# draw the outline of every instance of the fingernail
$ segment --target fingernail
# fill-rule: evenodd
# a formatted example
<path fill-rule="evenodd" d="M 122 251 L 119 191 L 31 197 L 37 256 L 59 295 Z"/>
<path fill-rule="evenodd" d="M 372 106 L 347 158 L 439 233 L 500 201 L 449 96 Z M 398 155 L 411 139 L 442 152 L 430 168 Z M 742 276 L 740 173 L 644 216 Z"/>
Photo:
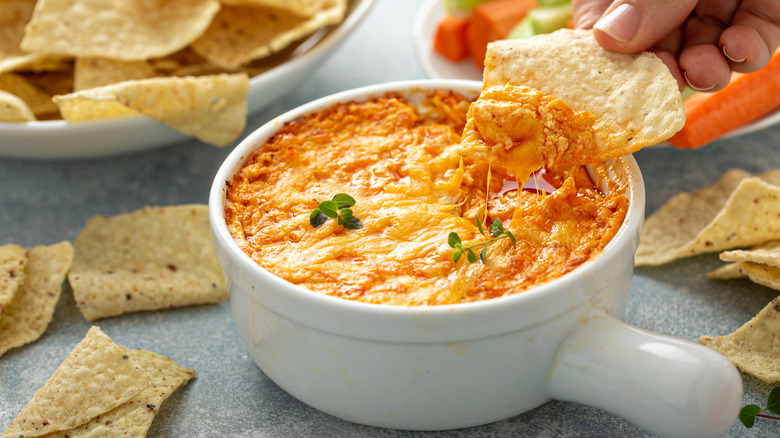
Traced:
<path fill-rule="evenodd" d="M 622 4 L 616 8 L 605 16 L 601 17 L 598 22 L 594 25 L 594 28 L 604 32 L 619 42 L 626 42 L 634 38 L 638 30 L 641 19 L 641 13 L 638 8 L 628 4 Z"/>
<path fill-rule="evenodd" d="M 738 63 L 744 62 L 747 59 L 744 57 L 740 59 L 736 59 L 729 55 L 726 50 L 726 46 L 725 45 L 722 47 L 722 51 L 725 56 L 730 60 L 733 62 Z"/>
<path fill-rule="evenodd" d="M 713 84 L 712 86 L 705 88 L 700 88 L 693 85 L 692 85 L 687 76 L 687 72 L 683 70 L 683 75 L 688 86 L 692 89 L 696 91 L 702 92 L 706 92 L 712 90 L 716 85 L 717 84 Z"/>

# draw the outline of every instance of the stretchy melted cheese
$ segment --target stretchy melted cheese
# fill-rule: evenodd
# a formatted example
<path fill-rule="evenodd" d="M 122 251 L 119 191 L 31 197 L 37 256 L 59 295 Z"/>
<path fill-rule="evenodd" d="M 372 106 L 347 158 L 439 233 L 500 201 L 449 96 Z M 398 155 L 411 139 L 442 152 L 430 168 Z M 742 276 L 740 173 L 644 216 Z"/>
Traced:
<path fill-rule="evenodd" d="M 608 197 L 597 190 L 582 167 L 547 168 L 543 177 L 558 190 L 551 193 L 515 189 L 514 178 L 501 168 L 460 156 L 458 149 L 470 101 L 459 95 L 437 91 L 416 107 L 397 95 L 337 105 L 283 125 L 276 135 L 249 157 L 229 185 L 225 215 L 234 239 L 253 260 L 275 275 L 319 293 L 371 303 L 406 305 L 431 305 L 469 302 L 518 293 L 567 273 L 600 252 L 622 225 L 628 203 L 622 187 L 612 186 Z M 485 239 L 475 225 L 475 216 L 484 217 L 487 206 L 487 223 L 498 217 L 516 236 L 517 244 L 502 238 L 489 246 L 486 262 L 469 263 L 465 256 L 455 263 L 447 240 L 449 232 L 456 231 L 466 245 Z M 357 230 L 347 230 L 331 219 L 317 229 L 309 223 L 309 214 L 322 202 L 343 191 L 358 201 L 352 209 L 364 226 Z"/>

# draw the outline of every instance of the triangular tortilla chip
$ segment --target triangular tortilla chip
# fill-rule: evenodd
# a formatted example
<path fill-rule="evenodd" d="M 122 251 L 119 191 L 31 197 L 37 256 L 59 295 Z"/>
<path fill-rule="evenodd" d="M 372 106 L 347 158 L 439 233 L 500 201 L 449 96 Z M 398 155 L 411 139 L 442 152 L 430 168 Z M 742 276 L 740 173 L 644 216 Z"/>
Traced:
<path fill-rule="evenodd" d="M 28 260 L 27 255 L 27 251 L 19 245 L 11 244 L 0 246 L 0 318 L 2 318 L 3 308 L 10 303 L 18 289 L 22 285 L 25 273 L 25 268 Z"/>
<path fill-rule="evenodd" d="M 74 91 L 78 91 L 132 80 L 138 80 L 152 78 L 159 75 L 153 67 L 146 61 L 122 61 L 104 58 L 81 57 L 76 59 L 74 71 Z"/>
<path fill-rule="evenodd" d="M 708 278 L 715 280 L 729 280 L 746 278 L 746 275 L 739 269 L 739 265 L 736 263 L 730 263 L 720 267 L 712 271 L 707 274 Z"/>
<path fill-rule="evenodd" d="M 58 114 L 58 108 L 52 101 L 52 96 L 39 89 L 22 76 L 11 73 L 0 74 L 0 90 L 13 94 L 23 100 L 36 117 L 54 114 Z"/>
<path fill-rule="evenodd" d="M 325 26 L 342 21 L 346 10 L 346 2 L 342 0 L 329 0 L 327 7 L 319 10 L 310 17 L 300 16 L 285 10 L 266 7 L 223 6 L 205 33 L 191 44 L 192 49 L 215 65 L 230 69 L 235 69 L 254 60 L 268 56 L 283 49 L 296 40 Z"/>
<path fill-rule="evenodd" d="M 134 397 L 110 411 L 100 415 L 73 429 L 44 436 L 41 438 L 52 438 L 66 436 L 70 438 L 84 438 L 93 437 L 110 438 L 145 437 L 163 401 L 179 387 L 195 377 L 196 371 L 181 367 L 169 359 L 145 350 L 128 350 L 123 348 L 132 359 L 142 368 L 149 373 L 148 385 Z"/>
<path fill-rule="evenodd" d="M 532 102 L 532 109 L 547 108 L 551 105 L 558 109 L 564 104 L 579 117 L 590 120 L 580 126 L 568 126 L 568 117 L 557 122 L 562 128 L 574 131 L 569 136 L 554 132 L 551 139 L 546 138 L 550 124 L 557 121 L 534 116 L 529 112 L 522 117 L 504 107 L 504 114 L 512 117 L 507 121 L 497 119 L 496 124 L 514 123 L 514 135 L 510 148 L 530 141 L 550 150 L 542 151 L 541 165 L 549 165 L 563 157 L 575 164 L 595 163 L 631 153 L 669 138 L 683 126 L 685 117 L 677 82 L 662 61 L 652 53 L 622 54 L 607 51 L 596 42 L 591 31 L 563 29 L 555 32 L 527 39 L 494 41 L 488 46 L 483 77 L 483 91 L 498 87 L 527 87 L 551 98 L 552 102 Z M 584 135 L 593 139 L 581 144 L 567 144 L 578 135 Z M 467 125 L 464 140 L 477 136 L 469 136 L 467 131 L 480 128 Z M 523 112 L 529 101 L 520 103 L 515 109 Z M 475 146 L 461 143 L 467 153 Z M 505 99 L 501 107 L 513 106 Z M 527 168 L 524 173 L 529 174 L 537 168 Z M 483 109 L 489 112 L 496 106 Z"/>
<path fill-rule="evenodd" d="M 183 206 L 150 208 L 111 217 L 99 216 L 91 218 L 74 242 L 75 257 L 68 277 L 78 306 L 85 318 L 91 321 L 101 318 L 139 311 L 164 309 L 173 307 L 218 302 L 227 298 L 222 272 L 211 245 L 208 213 L 206 205 L 181 205 Z"/>
<path fill-rule="evenodd" d="M 277 8 L 286 10 L 301 16 L 310 16 L 314 15 L 320 11 L 327 8 L 332 4 L 332 0 L 220 0 L 224 4 L 234 6 L 260 6 Z"/>
<path fill-rule="evenodd" d="M 38 246 L 28 251 L 28 259 L 23 282 L 8 305 L 4 306 L 3 312 L 0 318 L 0 356 L 12 348 L 21 346 L 36 340 L 44 333 L 52 319 L 55 308 L 61 294 L 62 285 L 73 256 L 73 247 L 68 241 L 49 246 Z"/>
<path fill-rule="evenodd" d="M 36 120 L 35 116 L 27 104 L 19 97 L 7 92 L 0 90 L 0 122 L 23 122 Z"/>
<path fill-rule="evenodd" d="M 34 437 L 58 431 L 71 429 L 115 408 L 136 396 L 148 385 L 149 375 L 128 354 L 126 349 L 117 345 L 97 327 L 92 327 L 84 338 L 71 352 L 12 422 L 3 434 L 2 438 L 19 436 Z"/>
<path fill-rule="evenodd" d="M 777 201 L 780 192 L 780 171 L 769 171 L 755 177 L 741 170 L 732 170 L 725 173 L 716 184 L 692 192 L 677 194 L 647 219 L 635 259 L 636 265 L 660 265 L 679 258 L 762 243 L 780 237 L 780 205 Z"/>
<path fill-rule="evenodd" d="M 183 48 L 203 33 L 221 6 L 217 0 L 183 0 L 174 2 L 154 0 L 83 0 L 76 2 L 68 0 L 39 0 L 21 43 L 21 49 L 30 52 L 65 55 L 76 57 L 102 57 L 120 60 L 140 60 L 167 55 Z"/>
<path fill-rule="evenodd" d="M 75 121 L 131 115 L 141 115 L 155 119 L 185 134 L 191 135 L 205 142 L 218 146 L 225 146 L 234 140 L 244 130 L 247 112 L 248 75 L 241 73 L 194 77 L 156 78 L 118 83 L 54 97 L 54 101 L 59 107 L 64 119 Z"/>
<path fill-rule="evenodd" d="M 780 268 L 763 264 L 744 262 L 739 262 L 737 265 L 739 271 L 749 278 L 753 282 L 776 290 L 780 290 Z"/>
<path fill-rule="evenodd" d="M 780 268 L 780 241 L 770 241 L 753 247 L 748 250 L 734 250 L 722 252 L 719 256 L 721 260 L 733 262 L 748 262 L 767 265 Z M 780 229 L 777 234 L 780 236 Z"/>
<path fill-rule="evenodd" d="M 707 336 L 700 337 L 699 342 L 723 354 L 731 360 L 742 372 L 769 383 L 775 383 L 780 382 L 780 297 L 773 300 L 752 319 L 733 333 L 728 335 L 719 337 Z"/>

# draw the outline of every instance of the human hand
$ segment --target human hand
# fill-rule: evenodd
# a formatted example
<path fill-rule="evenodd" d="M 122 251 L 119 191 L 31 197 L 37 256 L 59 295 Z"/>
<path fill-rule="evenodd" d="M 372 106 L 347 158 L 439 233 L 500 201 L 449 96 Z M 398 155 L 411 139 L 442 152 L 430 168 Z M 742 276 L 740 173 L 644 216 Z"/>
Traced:
<path fill-rule="evenodd" d="M 572 0 L 575 28 L 593 28 L 595 38 L 607 50 L 624 53 L 634 53 L 649 49 L 661 58 L 678 81 L 681 91 L 686 84 L 697 91 L 715 91 L 728 85 L 732 71 L 748 73 L 764 67 L 780 44 L 780 1 L 773 0 Z"/>

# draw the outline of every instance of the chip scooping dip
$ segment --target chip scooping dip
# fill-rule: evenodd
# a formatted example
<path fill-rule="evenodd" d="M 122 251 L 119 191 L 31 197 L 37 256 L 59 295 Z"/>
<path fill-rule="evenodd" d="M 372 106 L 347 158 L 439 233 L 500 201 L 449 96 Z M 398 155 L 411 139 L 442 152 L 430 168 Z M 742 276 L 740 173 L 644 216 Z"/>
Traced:
<path fill-rule="evenodd" d="M 759 244 L 779 238 L 778 223 L 780 216 L 780 205 L 777 201 L 780 196 L 780 171 L 772 170 L 755 176 L 737 168 L 725 173 L 717 183 L 689 193 L 682 193 L 673 197 L 664 205 L 648 217 L 636 255 L 636 265 L 659 265 L 684 257 Z"/>
<path fill-rule="evenodd" d="M 780 312 L 780 297 L 773 300 L 752 319 L 733 333 L 725 336 L 701 336 L 698 342 L 724 354 L 743 372 L 768 383 L 776 383 L 780 381 Z"/>
<path fill-rule="evenodd" d="M 78 308 L 86 319 L 90 321 L 131 312 L 219 302 L 227 298 L 222 272 L 211 245 L 207 207 L 203 205 L 183 205 L 163 207 L 153 207 L 114 216 L 96 216 L 90 219 L 74 241 L 75 255 L 68 277 Z"/>
<path fill-rule="evenodd" d="M 12 348 L 18 347 L 37 340 L 46 330 L 53 317 L 55 307 L 61 294 L 62 286 L 73 256 L 73 246 L 68 242 L 63 242 L 48 246 L 37 246 L 27 251 L 22 282 L 15 283 L 18 287 L 11 299 L 3 308 L 0 314 L 0 357 Z"/>
<path fill-rule="evenodd" d="M 160 405 L 175 389 L 195 377 L 195 371 L 180 367 L 171 360 L 144 350 L 130 350 L 116 344 L 97 327 L 92 327 L 39 390 L 0 436 L 4 438 L 15 437 L 112 437 L 144 437 Z"/>
<path fill-rule="evenodd" d="M 461 147 L 461 153 L 505 167 L 523 184 L 533 171 L 557 162 L 564 164 L 590 164 L 625 155 L 667 139 L 683 127 L 685 118 L 678 84 L 662 61 L 652 53 L 622 54 L 607 51 L 598 44 L 590 31 L 564 29 L 527 39 L 495 41 L 488 46 L 483 77 L 483 93 L 471 108 Z"/>

